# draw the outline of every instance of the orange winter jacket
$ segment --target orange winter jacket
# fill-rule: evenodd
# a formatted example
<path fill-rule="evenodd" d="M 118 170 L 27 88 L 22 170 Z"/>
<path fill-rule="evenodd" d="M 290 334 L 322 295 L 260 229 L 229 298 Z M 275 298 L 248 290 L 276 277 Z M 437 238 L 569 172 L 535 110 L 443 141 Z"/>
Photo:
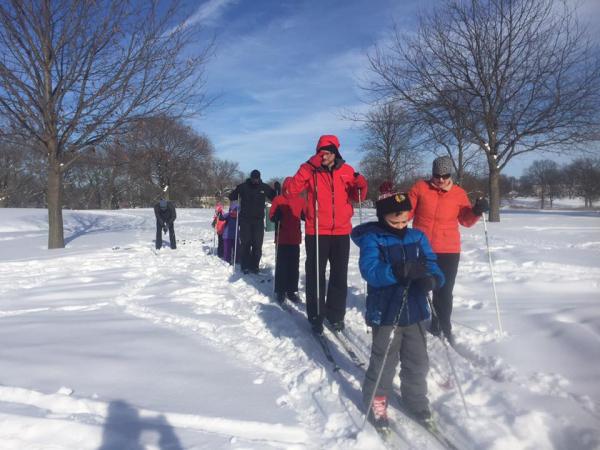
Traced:
<path fill-rule="evenodd" d="M 428 181 L 419 180 L 412 187 L 409 192 L 412 209 L 409 216 L 413 219 L 413 227 L 419 229 L 424 232 L 430 241 L 434 253 L 460 253 L 461 248 L 458 224 L 468 227 L 473 226 L 480 218 L 472 212 L 472 207 L 464 189 L 454 184 L 449 191 L 441 190 Z"/>

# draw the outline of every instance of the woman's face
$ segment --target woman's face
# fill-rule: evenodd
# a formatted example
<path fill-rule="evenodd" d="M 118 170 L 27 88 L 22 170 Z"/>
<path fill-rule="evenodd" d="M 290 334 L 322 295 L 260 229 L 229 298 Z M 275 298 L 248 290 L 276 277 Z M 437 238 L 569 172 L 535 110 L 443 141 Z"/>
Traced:
<path fill-rule="evenodd" d="M 391 227 L 399 230 L 407 227 L 409 220 L 409 215 L 408 211 L 403 211 L 401 212 L 395 212 L 387 214 L 384 217 L 385 222 Z"/>
<path fill-rule="evenodd" d="M 440 189 L 445 190 L 449 190 L 453 183 L 451 176 L 451 174 L 433 174 L 432 177 L 432 183 L 437 187 Z"/>

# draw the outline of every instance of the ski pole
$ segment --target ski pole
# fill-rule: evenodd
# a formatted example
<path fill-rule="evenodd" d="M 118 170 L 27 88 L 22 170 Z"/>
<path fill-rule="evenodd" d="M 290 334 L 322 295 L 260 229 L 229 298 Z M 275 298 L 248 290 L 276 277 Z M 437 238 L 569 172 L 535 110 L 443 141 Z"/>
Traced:
<path fill-rule="evenodd" d="M 378 373 L 374 387 L 372 392 L 370 398 L 366 413 L 361 426 L 360 431 L 364 429 L 378 388 L 381 380 L 382 375 L 389 353 L 392 343 L 395 337 L 396 331 L 397 330 L 401 315 L 407 302 L 408 297 L 408 293 L 410 285 L 410 280 L 405 288 L 403 294 L 402 305 L 397 315 L 394 319 L 392 330 L 391 330 L 388 343 L 384 354 L 382 363 Z"/>
<path fill-rule="evenodd" d="M 275 234 L 275 263 L 273 288 L 273 293 L 275 293 L 277 278 L 278 266 L 277 268 L 278 260 L 278 246 L 280 227 L 280 221 L 277 221 L 277 224 Z"/>
<path fill-rule="evenodd" d="M 363 219 L 362 212 L 362 195 L 361 190 L 362 189 L 358 188 L 359 206 L 359 223 L 362 224 L 362 217 Z"/>
<path fill-rule="evenodd" d="M 359 208 L 359 222 L 361 225 L 363 221 L 362 210 L 362 193 L 360 188 L 358 188 Z M 362 281 L 363 289 L 363 294 L 366 298 L 367 290 L 366 280 L 363 277 L 363 283 Z"/>
<path fill-rule="evenodd" d="M 277 223 L 275 231 L 275 265 L 273 277 L 273 293 L 275 293 L 276 285 L 277 273 L 278 251 L 278 246 L 280 227 L 280 220 L 278 220 Z M 275 195 L 277 196 L 281 195 L 280 189 L 281 188 L 277 189 L 277 185 L 275 185 Z M 272 202 L 270 211 L 272 210 L 273 206 Z"/>
<path fill-rule="evenodd" d="M 470 415 L 461 385 L 459 381 L 455 367 L 450 356 L 450 352 L 447 344 L 444 338 L 440 335 L 438 336 L 444 347 L 448 361 L 460 395 L 461 397 L 466 414 L 469 419 Z M 437 316 L 429 291 L 427 294 L 427 299 L 431 309 L 433 315 Z"/>
<path fill-rule="evenodd" d="M 489 244 L 487 226 L 487 222 L 485 217 L 485 213 L 482 214 L 484 228 L 485 238 L 487 250 L 491 276 L 493 291 L 495 302 L 497 316 L 498 326 L 500 336 L 504 335 L 503 334 L 503 330 L 501 322 L 501 318 L 500 314 L 499 305 L 496 288 L 495 281 L 491 252 Z"/>
<path fill-rule="evenodd" d="M 217 230 L 219 218 L 219 213 L 217 213 L 215 217 L 215 221 L 213 237 L 213 255 L 217 255 L 218 252 L 217 247 L 218 243 Z"/>
<path fill-rule="evenodd" d="M 238 205 L 236 217 L 236 221 L 235 236 L 233 254 L 233 260 L 232 264 L 233 268 L 233 273 L 237 272 L 236 271 L 236 264 L 237 252 L 238 240 L 239 218 L 241 211 L 241 199 L 239 193 L 237 199 Z"/>
<path fill-rule="evenodd" d="M 316 264 L 315 262 L 316 272 L 316 284 L 317 306 L 317 320 L 320 320 L 320 283 L 319 260 L 319 220 L 318 197 L 318 184 L 317 171 L 315 170 L 314 174 L 315 196 L 315 256 Z"/>

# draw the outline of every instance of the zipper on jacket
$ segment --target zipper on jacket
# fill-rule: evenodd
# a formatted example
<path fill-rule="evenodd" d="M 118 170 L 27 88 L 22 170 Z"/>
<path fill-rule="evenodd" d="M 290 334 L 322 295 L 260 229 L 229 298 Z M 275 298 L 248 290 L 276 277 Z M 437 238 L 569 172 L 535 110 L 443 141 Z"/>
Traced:
<path fill-rule="evenodd" d="M 331 182 L 332 202 L 332 226 L 331 230 L 333 234 L 333 232 L 335 228 L 335 191 L 333 173 L 333 169 L 330 173 L 331 178 Z"/>
<path fill-rule="evenodd" d="M 433 221 L 431 229 L 431 245 L 433 246 L 434 233 L 435 223 L 437 222 L 437 218 L 440 201 L 440 191 L 439 189 L 437 194 L 436 201 L 436 207 L 433 219 Z"/>

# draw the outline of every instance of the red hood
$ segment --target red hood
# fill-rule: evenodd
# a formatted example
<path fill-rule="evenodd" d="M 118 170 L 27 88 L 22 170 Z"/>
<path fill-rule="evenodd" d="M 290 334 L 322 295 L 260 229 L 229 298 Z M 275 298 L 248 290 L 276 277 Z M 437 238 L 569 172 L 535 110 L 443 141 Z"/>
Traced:
<path fill-rule="evenodd" d="M 286 197 L 291 197 L 290 192 L 290 184 L 291 184 L 293 180 L 292 177 L 286 177 L 282 185 L 282 194 Z"/>
<path fill-rule="evenodd" d="M 320 148 L 331 146 L 329 145 L 333 145 L 335 146 L 337 150 L 336 155 L 337 157 L 341 158 L 341 156 L 339 152 L 340 142 L 339 144 L 339 139 L 334 135 L 322 135 L 319 139 L 316 148 L 316 152 L 318 152 Z"/>

